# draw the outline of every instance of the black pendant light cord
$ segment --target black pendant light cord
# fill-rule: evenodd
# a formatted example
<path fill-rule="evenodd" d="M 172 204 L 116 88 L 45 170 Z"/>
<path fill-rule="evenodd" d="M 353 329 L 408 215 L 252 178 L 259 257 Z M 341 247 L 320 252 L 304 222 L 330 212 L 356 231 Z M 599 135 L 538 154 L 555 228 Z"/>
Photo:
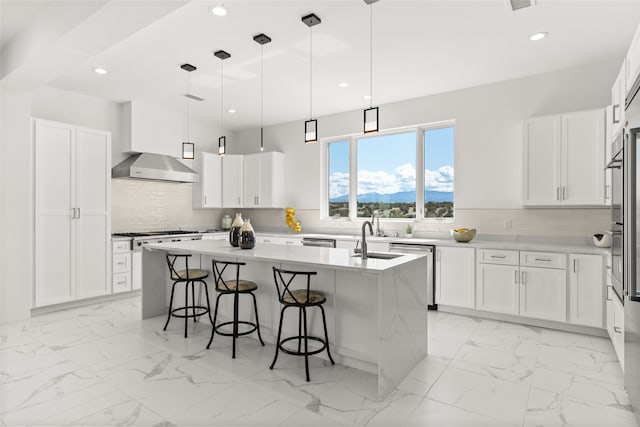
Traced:
<path fill-rule="evenodd" d="M 369 5 L 370 9 L 370 108 L 372 108 L 373 102 L 373 65 L 372 67 L 373 59 L 373 21 L 373 4 Z"/>
<path fill-rule="evenodd" d="M 187 142 L 191 142 L 190 135 L 190 98 L 187 96 Z M 190 73 L 191 75 L 190 71 L 188 74 L 187 89 L 187 95 L 191 94 L 190 89 Z"/>
<path fill-rule="evenodd" d="M 313 116 L 312 111 L 312 107 L 313 85 L 313 50 L 312 35 L 313 27 L 310 27 L 310 115 L 309 119 L 312 120 Z"/>
<path fill-rule="evenodd" d="M 224 60 L 222 60 L 221 63 L 221 101 L 220 114 L 221 118 L 220 123 L 220 128 L 221 126 L 220 132 L 223 136 L 224 134 L 224 130 L 223 119 L 224 115 L 223 111 L 224 107 L 224 85 L 223 81 L 224 77 Z"/>
<path fill-rule="evenodd" d="M 264 106 L 263 81 L 263 45 L 261 45 L 261 51 L 260 72 L 261 76 L 260 85 L 261 100 L 260 123 L 261 124 L 260 131 L 260 149 L 262 152 L 264 148 L 263 133 L 263 115 L 264 111 L 263 104 Z"/>

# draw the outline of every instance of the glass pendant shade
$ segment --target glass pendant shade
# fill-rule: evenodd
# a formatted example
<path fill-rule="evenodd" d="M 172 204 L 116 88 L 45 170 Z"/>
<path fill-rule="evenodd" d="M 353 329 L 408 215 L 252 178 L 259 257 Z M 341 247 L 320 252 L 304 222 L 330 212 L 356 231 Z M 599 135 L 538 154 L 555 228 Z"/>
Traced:
<path fill-rule="evenodd" d="M 222 156 L 226 154 L 226 136 L 222 136 L 219 138 L 218 155 Z"/>
<path fill-rule="evenodd" d="M 182 158 L 185 159 L 194 159 L 194 143 L 187 142 L 183 142 L 182 145 Z"/>
<path fill-rule="evenodd" d="M 305 143 L 313 143 L 317 142 L 317 120 L 307 120 L 309 121 L 305 121 Z"/>
<path fill-rule="evenodd" d="M 373 107 L 368 109 L 364 110 L 364 133 L 376 132 L 379 130 L 378 113 L 378 107 Z"/>

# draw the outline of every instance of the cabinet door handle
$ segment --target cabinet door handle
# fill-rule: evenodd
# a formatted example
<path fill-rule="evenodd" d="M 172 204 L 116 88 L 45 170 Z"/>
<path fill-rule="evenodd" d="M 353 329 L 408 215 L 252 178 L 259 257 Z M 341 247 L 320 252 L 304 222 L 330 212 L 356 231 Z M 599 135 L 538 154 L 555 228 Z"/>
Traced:
<path fill-rule="evenodd" d="M 577 271 L 577 259 L 573 259 L 573 272 L 576 273 Z"/>
<path fill-rule="evenodd" d="M 534 261 L 550 262 L 551 262 L 551 259 L 549 258 L 533 258 L 536 260 Z"/>
<path fill-rule="evenodd" d="M 620 121 L 620 119 L 619 118 L 615 118 L 617 117 L 616 113 L 616 109 L 618 109 L 620 108 L 620 104 L 616 104 L 614 105 L 613 106 L 612 112 L 613 118 L 613 122 L 614 124 L 618 124 Z"/>
<path fill-rule="evenodd" d="M 76 217 L 76 208 L 71 208 L 72 210 L 72 215 L 71 219 L 75 219 Z"/>
<path fill-rule="evenodd" d="M 566 187 L 562 187 L 562 200 L 566 200 Z"/>
<path fill-rule="evenodd" d="M 526 284 L 526 272 L 523 271 L 522 274 L 522 278 L 521 282 L 523 285 Z"/>
<path fill-rule="evenodd" d="M 611 287 L 613 286 L 607 286 L 607 296 L 606 300 L 609 301 L 613 301 L 611 300 L 613 299 L 609 298 L 609 293 L 610 295 L 609 289 L 613 288 Z"/>
<path fill-rule="evenodd" d="M 207 198 L 205 194 L 204 199 L 204 205 L 208 204 L 207 203 Z"/>
<path fill-rule="evenodd" d="M 518 270 L 514 270 L 514 284 L 518 284 Z"/>
<path fill-rule="evenodd" d="M 614 326 L 613 329 L 615 333 L 619 334 L 623 333 L 622 332 L 621 328 L 620 328 L 616 326 Z"/>
<path fill-rule="evenodd" d="M 560 198 L 560 187 L 556 187 L 556 198 L 559 202 Z"/>
<path fill-rule="evenodd" d="M 503 255 L 501 256 L 495 255 L 491 255 L 490 257 L 496 259 L 504 259 L 507 257 Z"/>
<path fill-rule="evenodd" d="M 79 208 L 77 208 L 77 219 L 80 219 L 81 217 L 81 209 Z"/>

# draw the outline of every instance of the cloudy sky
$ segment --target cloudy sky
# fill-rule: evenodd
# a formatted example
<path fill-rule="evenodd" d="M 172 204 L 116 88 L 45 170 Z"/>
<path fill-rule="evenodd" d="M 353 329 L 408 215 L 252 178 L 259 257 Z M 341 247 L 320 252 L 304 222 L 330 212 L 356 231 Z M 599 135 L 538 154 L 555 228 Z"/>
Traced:
<path fill-rule="evenodd" d="M 365 138 L 358 140 L 358 195 L 374 192 L 385 194 L 416 190 L 415 143 L 415 134 L 411 132 L 396 135 Z M 425 189 L 429 191 L 453 192 L 454 179 L 453 156 L 453 128 L 445 128 L 425 131 Z M 333 143 L 330 150 L 330 198 L 348 194 L 348 143 Z"/>

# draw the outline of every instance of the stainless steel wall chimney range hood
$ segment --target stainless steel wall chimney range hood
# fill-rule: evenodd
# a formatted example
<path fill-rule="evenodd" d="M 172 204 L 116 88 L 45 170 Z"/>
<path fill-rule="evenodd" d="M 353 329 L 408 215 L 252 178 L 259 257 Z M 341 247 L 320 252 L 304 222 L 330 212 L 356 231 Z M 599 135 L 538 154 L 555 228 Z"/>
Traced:
<path fill-rule="evenodd" d="M 181 183 L 190 183 L 199 182 L 198 173 L 193 170 L 174 158 L 169 156 L 149 153 L 140 153 L 132 155 L 117 165 L 112 168 L 112 178 L 127 178 L 165 181 Z"/>

